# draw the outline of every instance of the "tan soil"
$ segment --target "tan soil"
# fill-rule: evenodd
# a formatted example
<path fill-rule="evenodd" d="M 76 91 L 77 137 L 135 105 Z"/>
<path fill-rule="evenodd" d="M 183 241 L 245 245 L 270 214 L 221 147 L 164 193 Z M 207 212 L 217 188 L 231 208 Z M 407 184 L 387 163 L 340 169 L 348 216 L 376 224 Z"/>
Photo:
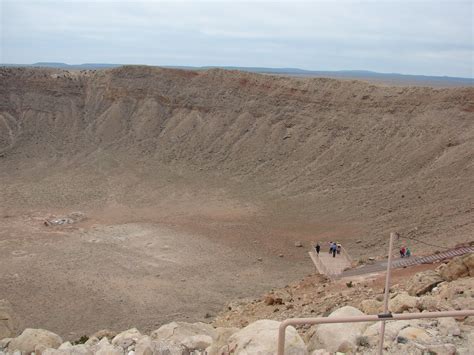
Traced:
<path fill-rule="evenodd" d="M 0 285 L 0 297 L 10 300 L 25 326 L 46 328 L 71 338 L 103 328 L 124 329 L 133 325 L 146 332 L 170 320 L 203 320 L 206 313 L 214 314 L 233 298 L 256 297 L 272 287 L 280 287 L 314 270 L 306 251 L 312 241 L 339 240 L 355 258 L 385 253 L 389 232 L 395 230 L 434 245 L 449 246 L 472 239 L 474 228 L 474 88 L 385 87 L 357 81 L 309 78 L 298 79 L 219 70 L 197 72 L 146 67 L 125 67 L 111 70 L 71 72 L 61 70 L 0 68 Z M 74 225 L 44 227 L 43 218 L 66 216 L 75 211 L 83 212 L 87 219 Z M 413 254 L 437 249 L 410 241 Z M 303 241 L 304 248 L 294 248 L 295 240 Z"/>

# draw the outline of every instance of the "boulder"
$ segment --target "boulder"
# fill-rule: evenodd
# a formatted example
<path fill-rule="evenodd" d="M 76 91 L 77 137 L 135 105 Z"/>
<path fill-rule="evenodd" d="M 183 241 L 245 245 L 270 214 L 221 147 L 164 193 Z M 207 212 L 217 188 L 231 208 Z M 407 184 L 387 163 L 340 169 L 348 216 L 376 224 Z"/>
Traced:
<path fill-rule="evenodd" d="M 462 278 L 449 282 L 445 282 L 439 286 L 438 297 L 445 302 L 447 302 L 451 309 L 474 309 L 474 278 L 469 277 L 467 278 Z"/>
<path fill-rule="evenodd" d="M 142 336 L 142 335 L 136 328 L 132 328 L 132 329 L 127 330 L 116 335 L 113 339 L 111 343 L 112 345 L 119 346 L 124 349 L 126 349 L 130 346 L 136 344 L 136 343 Z"/>
<path fill-rule="evenodd" d="M 103 337 L 99 342 L 99 343 L 94 346 L 93 349 L 94 354 L 99 355 L 123 355 L 124 351 L 121 347 L 115 346 L 109 343 L 109 341 L 107 337 Z"/>
<path fill-rule="evenodd" d="M 409 341 L 414 341 L 420 343 L 429 343 L 432 339 L 432 337 L 423 329 L 418 327 L 410 326 L 409 327 L 403 328 L 399 333 L 397 337 L 398 338 L 403 338 L 408 340 Z"/>
<path fill-rule="evenodd" d="M 409 295 L 414 296 L 419 296 L 424 294 L 430 291 L 440 283 L 443 282 L 443 278 L 439 274 L 433 270 L 428 270 L 426 271 L 420 272 L 416 274 L 411 278 L 409 280 L 406 285 L 407 289 Z"/>
<path fill-rule="evenodd" d="M 117 332 L 108 329 L 104 329 L 98 331 L 92 335 L 91 336 L 91 337 L 95 337 L 99 339 L 101 339 L 105 337 L 109 339 L 113 339 L 117 334 Z"/>
<path fill-rule="evenodd" d="M 185 341 L 189 341 L 189 337 L 200 335 L 204 335 L 209 336 L 213 340 L 217 338 L 216 330 L 210 325 L 202 322 L 195 323 L 177 322 L 173 322 L 163 326 L 151 333 L 150 337 L 154 341 L 166 344 L 164 346 L 176 348 L 184 347 L 183 342 Z"/>
<path fill-rule="evenodd" d="M 389 308 L 390 312 L 398 313 L 402 313 L 405 311 L 413 309 L 417 309 L 418 305 L 418 298 L 411 296 L 408 294 L 404 292 L 397 294 L 393 299 L 389 300 Z"/>
<path fill-rule="evenodd" d="M 8 345 L 12 339 L 13 338 L 2 338 L 4 339 L 0 339 L 0 350 L 6 349 L 8 346 Z"/>
<path fill-rule="evenodd" d="M 196 351 L 203 352 L 209 347 L 211 346 L 213 342 L 213 338 L 211 336 L 205 335 L 199 334 L 201 335 L 196 335 L 190 336 L 184 339 L 181 343 L 182 347 L 183 346 L 190 352 Z"/>
<path fill-rule="evenodd" d="M 424 310 L 432 312 L 437 311 L 445 311 L 451 309 L 446 301 L 446 300 L 430 295 L 426 295 L 421 297 L 420 297 L 418 301 L 418 308 L 422 311 Z"/>
<path fill-rule="evenodd" d="M 464 277 L 469 275 L 469 269 L 463 261 L 463 257 L 455 257 L 444 266 L 442 265 L 436 269 L 444 280 L 449 281 L 455 280 L 459 278 Z"/>
<path fill-rule="evenodd" d="M 219 349 L 224 346 L 227 342 L 229 337 L 238 331 L 239 331 L 239 328 L 234 328 L 232 327 L 228 328 L 224 327 L 220 327 L 215 329 L 217 336 L 213 343 L 206 350 L 207 354 L 210 355 L 218 355 L 219 353 Z"/>
<path fill-rule="evenodd" d="M 384 339 L 389 342 L 394 342 L 398 334 L 402 329 L 410 326 L 412 322 L 401 320 L 403 321 L 390 322 L 386 322 L 385 329 L 385 333 Z M 367 328 L 363 334 L 363 335 L 367 337 L 370 345 L 374 346 L 378 344 L 381 324 L 382 323 L 377 322 Z"/>
<path fill-rule="evenodd" d="M 474 253 L 470 253 L 465 255 L 462 257 L 462 260 L 464 264 L 467 268 L 468 270 L 469 276 L 474 276 Z"/>
<path fill-rule="evenodd" d="M 8 338 L 14 336 L 15 321 L 14 312 L 12 307 L 10 303 L 6 300 L 1 299 L 0 302 L 0 339 Z"/>
<path fill-rule="evenodd" d="M 220 349 L 220 353 L 230 353 L 238 355 L 251 354 L 275 354 L 277 350 L 277 341 L 280 322 L 272 320 L 259 320 L 252 323 L 230 336 L 226 345 Z M 289 326 L 286 330 L 285 335 L 285 354 L 290 355 L 303 355 L 307 354 L 306 346 L 294 327 Z"/>
<path fill-rule="evenodd" d="M 29 354 L 35 351 L 35 346 L 42 346 L 46 348 L 51 348 L 55 349 L 59 347 L 62 343 L 62 339 L 56 334 L 46 330 L 40 329 L 34 329 L 28 328 L 23 331 L 21 335 L 11 340 L 8 346 L 9 351 L 12 352 L 16 350 Z"/>
<path fill-rule="evenodd" d="M 459 336 L 461 335 L 461 331 L 456 321 L 453 317 L 447 317 L 443 318 L 438 318 L 438 324 L 437 326 L 439 331 L 441 335 L 448 336 Z"/>
<path fill-rule="evenodd" d="M 432 345 L 427 345 L 426 350 L 427 353 L 431 355 L 454 355 L 457 353 L 456 350 L 456 346 L 453 344 L 436 344 Z"/>
<path fill-rule="evenodd" d="M 35 352 L 35 354 L 40 355 L 92 355 L 94 354 L 91 349 L 87 346 L 83 344 L 72 346 L 71 346 L 65 349 L 53 349 L 51 348 L 45 349 L 39 352 Z"/>
<path fill-rule="evenodd" d="M 309 334 L 308 350 L 312 351 L 316 349 L 325 349 L 330 352 L 334 352 L 338 351 L 347 352 L 354 351 L 357 347 L 357 338 L 361 336 L 370 323 L 360 322 L 362 323 L 345 323 L 323 324 L 314 326 L 310 329 Z M 333 312 L 329 315 L 329 318 L 355 316 L 362 316 L 365 314 L 356 308 L 349 306 L 345 306 Z"/>
<path fill-rule="evenodd" d="M 365 314 L 374 315 L 378 314 L 383 312 L 383 303 L 378 301 L 375 299 L 369 299 L 367 300 L 363 300 L 361 303 L 361 309 Z"/>
<path fill-rule="evenodd" d="M 135 346 L 135 355 L 153 355 L 154 351 L 154 345 L 151 339 L 151 337 L 147 336 L 142 336 L 137 342 Z"/>

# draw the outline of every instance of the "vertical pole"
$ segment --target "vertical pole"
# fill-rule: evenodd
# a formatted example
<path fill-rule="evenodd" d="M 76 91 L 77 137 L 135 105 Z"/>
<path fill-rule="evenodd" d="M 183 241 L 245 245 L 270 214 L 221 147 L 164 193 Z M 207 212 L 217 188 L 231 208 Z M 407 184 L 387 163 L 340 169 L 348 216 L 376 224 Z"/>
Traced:
<path fill-rule="evenodd" d="M 388 308 L 389 292 L 391 276 L 391 265 L 392 257 L 393 241 L 397 235 L 396 233 L 392 232 L 390 235 L 389 249 L 387 269 L 384 298 L 384 309 L 383 313 L 388 313 Z M 378 355 L 382 355 L 383 351 L 384 338 L 385 328 L 385 321 L 381 321 L 380 333 L 379 346 Z"/>

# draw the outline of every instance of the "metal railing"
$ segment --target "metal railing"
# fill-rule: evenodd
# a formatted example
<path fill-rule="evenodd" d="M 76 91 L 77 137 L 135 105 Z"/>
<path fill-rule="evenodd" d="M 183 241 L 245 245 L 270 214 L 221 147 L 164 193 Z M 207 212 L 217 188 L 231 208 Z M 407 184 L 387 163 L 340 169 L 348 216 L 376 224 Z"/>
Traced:
<path fill-rule="evenodd" d="M 474 316 L 474 310 L 460 310 L 458 311 L 430 312 L 420 313 L 413 313 L 393 314 L 389 313 L 376 315 L 356 316 L 348 317 L 337 317 L 331 318 L 327 317 L 315 318 L 299 318 L 287 319 L 280 323 L 278 335 L 278 342 L 277 355 L 284 355 L 285 343 L 285 337 L 286 327 L 291 326 L 309 324 L 345 323 L 360 322 L 367 322 L 406 320 L 428 318 L 457 317 Z"/>
<path fill-rule="evenodd" d="M 394 241 L 399 238 L 398 233 L 392 232 L 390 236 L 388 256 L 387 271 L 385 283 L 384 302 L 384 308 L 383 313 L 376 315 L 355 316 L 351 317 L 317 318 L 296 318 L 284 320 L 280 325 L 278 336 L 278 355 L 284 355 L 285 335 L 286 328 L 291 325 L 316 324 L 339 323 L 364 322 L 381 322 L 379 337 L 379 341 L 378 354 L 381 355 L 383 351 L 383 347 L 385 330 L 385 322 L 392 320 L 406 320 L 428 318 L 453 317 L 457 317 L 474 316 L 474 310 L 445 311 L 441 312 L 412 313 L 398 314 L 389 313 L 388 309 L 392 262 L 393 246 Z M 349 261 L 351 259 L 346 251 L 342 249 Z M 317 263 L 318 261 L 322 266 L 322 262 L 317 258 Z"/>

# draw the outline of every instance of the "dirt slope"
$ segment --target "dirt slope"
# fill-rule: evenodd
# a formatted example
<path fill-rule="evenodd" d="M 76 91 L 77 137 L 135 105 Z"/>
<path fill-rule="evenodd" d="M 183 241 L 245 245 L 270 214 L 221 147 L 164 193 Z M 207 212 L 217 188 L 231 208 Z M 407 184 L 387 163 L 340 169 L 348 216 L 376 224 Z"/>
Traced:
<path fill-rule="evenodd" d="M 147 67 L 123 67 L 114 70 L 72 72 L 42 69 L 2 69 L 0 91 L 0 148 L 2 152 L 2 197 L 9 202 L 34 205 L 51 202 L 69 205 L 88 203 L 104 204 L 111 195 L 125 205 L 154 204 L 157 185 L 197 185 L 196 190 L 217 188 L 235 192 L 245 199 L 260 201 L 275 214 L 292 215 L 288 223 L 300 225 L 302 221 L 358 224 L 360 234 L 374 236 L 396 227 L 403 230 L 418 228 L 418 236 L 432 240 L 448 237 L 460 241 L 473 232 L 474 158 L 474 88 L 447 89 L 386 87 L 371 85 L 363 82 L 326 79 L 296 79 L 220 70 L 198 72 Z M 50 186 L 61 190 L 61 195 L 51 193 Z M 128 183 L 140 188 L 131 190 L 124 188 Z M 18 186 L 23 177 L 27 180 L 26 186 Z"/>

